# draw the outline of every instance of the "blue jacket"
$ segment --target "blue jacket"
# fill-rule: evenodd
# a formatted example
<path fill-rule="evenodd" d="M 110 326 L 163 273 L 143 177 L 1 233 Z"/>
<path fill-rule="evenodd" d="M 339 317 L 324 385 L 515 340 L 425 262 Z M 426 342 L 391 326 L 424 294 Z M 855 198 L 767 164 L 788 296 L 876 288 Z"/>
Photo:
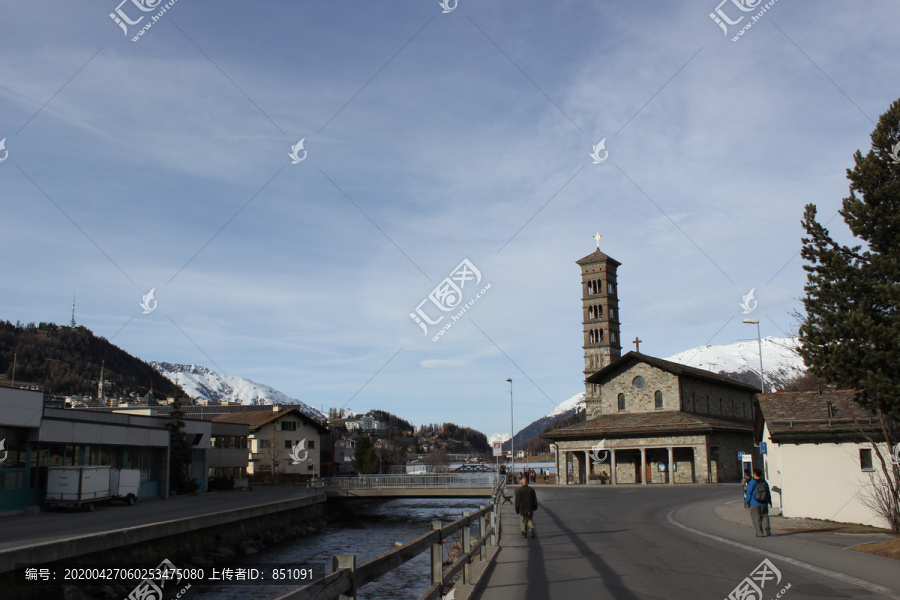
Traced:
<path fill-rule="evenodd" d="M 755 491 L 758 483 L 764 483 L 768 488 L 768 483 L 761 479 L 757 480 L 752 478 L 748 484 L 744 502 L 745 505 L 758 506 L 772 506 L 771 495 L 771 487 L 767 491 L 767 502 L 763 503 L 755 500 Z"/>

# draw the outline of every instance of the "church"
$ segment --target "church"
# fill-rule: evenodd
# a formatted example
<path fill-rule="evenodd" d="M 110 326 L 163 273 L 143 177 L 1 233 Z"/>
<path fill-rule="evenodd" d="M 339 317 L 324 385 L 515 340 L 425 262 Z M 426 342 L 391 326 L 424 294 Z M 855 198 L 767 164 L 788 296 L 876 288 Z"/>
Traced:
<path fill-rule="evenodd" d="M 753 443 L 753 401 L 757 388 L 718 374 L 642 354 L 639 350 L 640 339 L 635 339 L 636 350 L 621 356 L 618 295 L 616 275 L 619 262 L 600 251 L 598 234 L 596 251 L 577 261 L 581 273 L 586 422 L 542 434 L 555 446 L 558 480 L 567 484 L 591 483 L 636 484 L 715 483 L 740 481 L 743 474 L 739 452 L 756 453 Z"/>

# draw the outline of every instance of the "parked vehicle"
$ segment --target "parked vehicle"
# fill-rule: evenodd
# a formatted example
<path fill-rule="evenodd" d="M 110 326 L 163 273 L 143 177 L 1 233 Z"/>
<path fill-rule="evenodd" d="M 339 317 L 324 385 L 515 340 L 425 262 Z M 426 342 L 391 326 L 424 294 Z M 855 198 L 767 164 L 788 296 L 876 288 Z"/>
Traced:
<path fill-rule="evenodd" d="M 111 469 L 109 480 L 109 493 L 111 499 L 121 500 L 125 501 L 128 505 L 133 505 L 139 498 L 139 491 L 141 472 L 136 469 Z"/>
<path fill-rule="evenodd" d="M 49 506 L 79 508 L 84 508 L 89 511 L 93 511 L 97 502 L 105 502 L 109 498 L 110 466 L 69 466 L 67 467 L 49 467 L 48 472 L 48 480 L 45 504 Z"/>
<path fill-rule="evenodd" d="M 112 499 L 122 500 L 131 506 L 139 499 L 140 471 L 132 469 L 114 469 L 108 466 L 67 466 L 49 468 L 47 490 L 45 498 L 45 505 L 55 507 L 82 508 L 93 512 L 97 503 L 105 503 Z"/>

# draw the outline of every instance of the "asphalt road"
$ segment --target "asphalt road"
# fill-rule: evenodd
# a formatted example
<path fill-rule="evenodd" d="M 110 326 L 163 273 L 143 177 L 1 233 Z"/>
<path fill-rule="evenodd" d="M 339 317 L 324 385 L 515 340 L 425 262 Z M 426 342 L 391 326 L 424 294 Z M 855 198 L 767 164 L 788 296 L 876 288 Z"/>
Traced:
<path fill-rule="evenodd" d="M 520 538 L 518 517 L 506 503 L 501 518 L 503 533 L 499 557 L 479 598 L 484 600 L 655 599 L 725 599 L 767 559 L 781 575 L 763 582 L 761 598 L 792 600 L 831 598 L 900 598 L 900 566 L 896 561 L 855 553 L 844 548 L 867 540 L 866 536 L 834 536 L 780 532 L 768 538 L 755 538 L 753 531 L 714 516 L 713 505 L 735 498 L 733 489 L 721 486 L 647 487 L 536 487 L 540 509 L 534 514 L 538 538 Z M 761 600 L 759 595 L 733 597 L 748 600 Z"/>

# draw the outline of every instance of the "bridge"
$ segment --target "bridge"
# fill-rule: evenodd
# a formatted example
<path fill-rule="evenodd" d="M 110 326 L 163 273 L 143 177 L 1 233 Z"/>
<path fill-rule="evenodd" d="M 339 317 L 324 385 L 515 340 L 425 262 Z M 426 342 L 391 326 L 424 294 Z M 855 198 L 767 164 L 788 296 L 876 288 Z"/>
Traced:
<path fill-rule="evenodd" d="M 491 497 L 503 477 L 494 472 L 461 472 L 455 473 L 404 474 L 376 475 L 363 475 L 347 477 L 334 477 L 318 480 L 311 486 L 321 488 L 329 498 L 340 497 L 365 497 L 452 498 Z"/>

